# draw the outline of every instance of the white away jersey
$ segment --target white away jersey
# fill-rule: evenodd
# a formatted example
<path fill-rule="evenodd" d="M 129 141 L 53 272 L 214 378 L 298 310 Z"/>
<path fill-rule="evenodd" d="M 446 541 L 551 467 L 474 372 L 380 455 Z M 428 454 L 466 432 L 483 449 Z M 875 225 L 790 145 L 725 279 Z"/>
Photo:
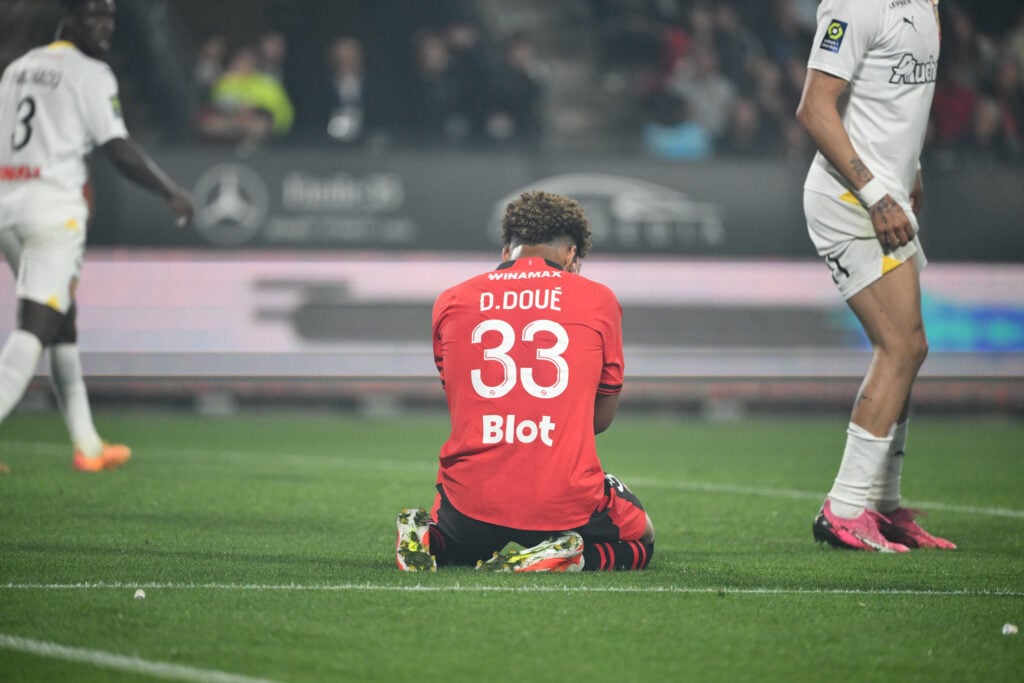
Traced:
<path fill-rule="evenodd" d="M 44 179 L 62 188 L 79 192 L 88 178 L 84 157 L 95 148 L 115 138 L 126 138 L 128 134 L 121 113 L 116 79 L 108 64 L 87 56 L 69 42 L 59 41 L 46 46 L 33 49 L 8 66 L 0 80 L 0 194 L 23 180 Z"/>
<path fill-rule="evenodd" d="M 818 26 L 807 67 L 847 80 L 850 86 L 839 102 L 843 124 L 860 158 L 898 202 L 908 207 L 926 131 L 936 78 L 940 40 L 937 0 L 822 0 L 818 10 Z M 850 189 L 844 179 L 819 152 L 816 156 L 805 183 L 806 189 L 839 195 Z"/>

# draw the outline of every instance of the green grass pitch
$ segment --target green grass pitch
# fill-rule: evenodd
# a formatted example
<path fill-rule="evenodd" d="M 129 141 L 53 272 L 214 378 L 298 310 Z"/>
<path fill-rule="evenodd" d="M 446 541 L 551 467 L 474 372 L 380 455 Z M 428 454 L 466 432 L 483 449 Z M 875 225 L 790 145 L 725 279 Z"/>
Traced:
<path fill-rule="evenodd" d="M 622 414 L 597 443 L 606 468 L 631 486 L 652 513 L 659 539 L 648 572 L 530 576 L 479 575 L 470 570 L 443 570 L 433 574 L 400 573 L 394 568 L 394 517 L 401 506 L 430 505 L 438 450 L 448 424 L 443 416 L 361 420 L 352 416 L 244 414 L 226 419 L 130 412 L 97 416 L 102 432 L 132 445 L 136 456 L 123 470 L 94 475 L 72 472 L 63 424 L 56 415 L 15 414 L 0 431 L 0 458 L 11 470 L 0 478 L 0 681 L 438 681 L 1024 681 L 1024 635 L 1002 635 L 1004 623 L 1024 625 L 1024 424 L 1007 420 L 921 419 L 912 420 L 904 483 L 906 498 L 931 512 L 924 526 L 959 543 L 956 552 L 920 551 L 898 556 L 832 550 L 813 543 L 810 523 L 837 468 L 846 421 L 838 417 L 759 419 L 723 424 Z"/>

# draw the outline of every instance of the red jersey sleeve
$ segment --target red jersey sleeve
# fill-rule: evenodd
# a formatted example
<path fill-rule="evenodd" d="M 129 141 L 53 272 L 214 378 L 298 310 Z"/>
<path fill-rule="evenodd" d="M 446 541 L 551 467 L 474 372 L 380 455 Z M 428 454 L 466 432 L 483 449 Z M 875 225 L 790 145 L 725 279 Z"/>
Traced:
<path fill-rule="evenodd" d="M 610 289 L 604 288 L 605 300 L 601 309 L 601 319 L 604 323 L 601 330 L 603 340 L 604 363 L 597 390 L 598 394 L 609 395 L 621 392 L 624 378 L 624 359 L 622 343 L 622 307 Z"/>

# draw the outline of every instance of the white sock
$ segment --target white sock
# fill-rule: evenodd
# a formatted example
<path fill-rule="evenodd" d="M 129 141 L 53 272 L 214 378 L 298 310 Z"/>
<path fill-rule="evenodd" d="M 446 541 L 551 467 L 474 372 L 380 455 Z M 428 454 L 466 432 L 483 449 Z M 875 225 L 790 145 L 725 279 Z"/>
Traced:
<path fill-rule="evenodd" d="M 860 515 L 865 509 L 870 488 L 882 467 L 893 437 L 877 437 L 855 424 L 851 422 L 847 432 L 848 436 L 840 468 L 828 497 L 832 513 L 843 518 L 854 518 Z"/>
<path fill-rule="evenodd" d="M 37 369 L 42 349 L 39 339 L 33 334 L 17 328 L 10 333 L 0 353 L 0 421 L 4 420 L 22 398 Z"/>
<path fill-rule="evenodd" d="M 893 439 L 881 470 L 872 485 L 868 495 L 868 506 L 872 509 L 883 513 L 890 512 L 899 507 L 901 500 L 901 475 L 907 439 L 908 421 L 896 424 L 891 433 Z"/>
<path fill-rule="evenodd" d="M 102 441 L 94 425 L 85 383 L 83 377 L 78 347 L 74 344 L 58 344 L 50 347 L 50 362 L 51 384 L 56 394 L 71 439 L 76 449 L 81 450 L 86 457 L 95 457 L 102 449 Z"/>

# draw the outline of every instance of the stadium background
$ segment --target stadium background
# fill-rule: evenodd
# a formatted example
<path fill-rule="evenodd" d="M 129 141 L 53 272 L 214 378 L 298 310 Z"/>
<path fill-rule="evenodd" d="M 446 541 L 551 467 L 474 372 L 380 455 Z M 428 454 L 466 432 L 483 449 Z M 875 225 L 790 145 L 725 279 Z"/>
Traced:
<path fill-rule="evenodd" d="M 249 405 L 300 404 L 388 413 L 410 407 L 443 405 L 429 346 L 430 303 L 442 288 L 495 264 L 499 209 L 516 193 L 535 186 L 579 197 L 595 227 L 595 250 L 583 273 L 611 285 L 624 304 L 628 389 L 624 408 L 682 410 L 718 417 L 781 409 L 846 410 L 869 359 L 866 344 L 812 252 L 801 214 L 800 189 L 811 149 L 791 128 L 795 82 L 810 45 L 800 14 L 810 2 L 541 2 L 379 0 L 375 2 L 119 0 L 119 27 L 111 62 L 121 81 L 123 108 L 131 131 L 197 199 L 196 227 L 178 232 L 161 203 L 122 181 L 101 158 L 94 159 L 92 179 L 96 208 L 80 297 L 83 358 L 95 404 L 115 406 L 142 401 L 225 413 Z M 924 170 L 928 193 L 923 238 L 932 264 L 924 275 L 925 312 L 932 351 L 916 391 L 920 410 L 1019 413 L 1024 409 L 1024 197 L 1019 128 L 983 135 L 938 110 Z M 707 149 L 671 159 L 648 136 L 664 102 L 705 36 L 706 6 L 734 7 L 739 29 L 712 28 L 722 73 L 736 53 L 744 59 L 731 79 L 734 100 L 752 102 L 763 124 L 755 145 L 728 124 Z M 288 48 L 278 72 L 296 114 L 287 132 L 241 138 L 215 134 L 207 122 L 218 110 L 200 76 L 200 56 L 212 35 L 222 35 L 228 52 L 261 40 L 270 31 Z M 1024 15 L 999 2 L 943 3 L 942 100 L 974 121 L 988 105 L 1005 101 L 990 82 L 1001 61 L 1024 43 Z M 357 124 L 327 130 L 339 107 L 325 107 L 327 47 L 340 36 L 356 37 L 364 52 L 365 72 Z M 52 36 L 56 3 L 3 0 L 0 65 Z M 440 84 L 421 77 L 418 46 L 439 39 L 464 79 Z M 0 282 L 0 325 L 14 322 L 13 281 L 5 275 Z M 505 46 L 525 41 L 533 56 L 510 76 Z M 41 374 L 21 409 L 51 405 Z M 1003 110 L 1024 124 L 1020 82 Z M 756 77 L 782 74 L 774 101 Z M 456 60 L 459 28 L 476 36 Z M 445 88 L 463 93 L 433 110 Z M 779 99 L 786 121 L 771 118 Z"/>

